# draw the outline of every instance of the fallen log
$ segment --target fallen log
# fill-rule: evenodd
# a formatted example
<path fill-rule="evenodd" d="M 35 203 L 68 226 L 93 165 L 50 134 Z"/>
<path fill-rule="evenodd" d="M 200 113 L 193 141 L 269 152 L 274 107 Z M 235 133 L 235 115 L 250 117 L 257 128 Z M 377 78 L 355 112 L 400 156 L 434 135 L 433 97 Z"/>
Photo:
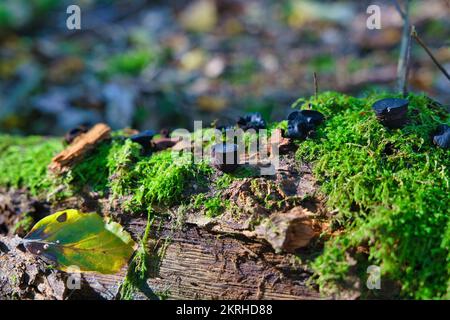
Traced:
<path fill-rule="evenodd" d="M 312 272 L 306 264 L 322 246 L 314 241 L 323 230 L 324 206 L 316 194 L 317 187 L 308 164 L 297 165 L 292 153 L 280 157 L 280 165 L 275 175 L 269 177 L 251 176 L 235 179 L 219 192 L 215 189 L 214 179 L 218 178 L 219 173 L 211 174 L 209 189 L 201 194 L 206 198 L 220 195 L 220 201 L 229 203 L 230 207 L 220 206 L 218 215 L 208 216 L 205 206 L 185 205 L 179 203 L 166 207 L 155 206 L 155 214 L 146 246 L 147 252 L 147 271 L 145 280 L 133 289 L 132 296 L 127 298 L 146 299 L 321 299 L 318 289 L 309 285 Z M 14 225 L 25 212 L 29 212 L 35 222 L 50 213 L 70 208 L 77 209 L 83 212 L 95 212 L 112 218 L 123 226 L 138 243 L 142 238 L 148 221 L 145 209 L 124 213 L 121 205 L 128 197 L 116 199 L 106 193 L 100 195 L 85 188 L 62 200 L 43 200 L 51 197 L 30 197 L 26 189 L 19 192 L 7 188 L 0 191 L 0 215 L 5 217 L 2 234 L 9 235 L 0 239 L 0 299 L 123 299 L 122 291 L 130 273 L 126 268 L 117 274 L 109 275 L 81 273 L 80 286 L 75 288 L 69 284 L 77 274 L 64 273 L 50 268 L 38 258 L 25 251 L 18 237 L 12 238 L 12 234 L 18 234 Z M 109 135 L 109 128 L 100 126 L 79 137 L 59 155 L 54 158 L 51 167 L 62 170 L 81 160 L 84 154 Z M 198 190 L 194 195 L 184 194 L 185 199 L 200 194 Z M 185 181 L 195 185 L 196 181 Z M 118 178 L 113 174 L 110 179 Z"/>
<path fill-rule="evenodd" d="M 158 221 L 151 230 L 151 239 L 148 245 L 151 252 L 148 263 L 151 267 L 149 275 L 144 287 L 138 289 L 133 298 L 138 299 L 160 299 L 166 297 L 173 299 L 320 299 L 320 294 L 313 288 L 309 287 L 306 282 L 312 274 L 303 266 L 296 265 L 291 254 L 276 254 L 269 244 L 253 241 L 245 237 L 229 236 L 211 233 L 191 224 L 186 224 L 181 230 L 174 229 L 171 221 Z M 0 299 L 7 299 L 118 299 L 120 286 L 126 274 L 126 269 L 116 275 L 82 274 L 80 289 L 68 289 L 67 284 L 68 274 L 47 268 L 44 263 L 30 254 L 21 250 L 18 238 L 0 237 Z M 128 218 L 123 225 L 135 236 L 142 233 L 147 219 L 139 218 Z"/>

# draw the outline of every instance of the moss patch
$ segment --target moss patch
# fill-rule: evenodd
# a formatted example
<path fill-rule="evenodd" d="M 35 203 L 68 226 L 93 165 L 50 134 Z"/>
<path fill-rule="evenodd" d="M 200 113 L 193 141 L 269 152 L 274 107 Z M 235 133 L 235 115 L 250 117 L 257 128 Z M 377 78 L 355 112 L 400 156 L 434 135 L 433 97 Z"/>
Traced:
<path fill-rule="evenodd" d="M 47 174 L 47 167 L 53 156 L 63 149 L 60 139 L 36 137 L 36 136 L 23 137 L 6 135 L 0 135 L 0 185 L 3 186 L 18 188 L 28 188 L 32 195 L 36 196 L 45 191 L 52 185 L 52 180 Z"/>
<path fill-rule="evenodd" d="M 148 213 L 148 218 L 146 227 L 138 248 L 129 264 L 127 274 L 121 285 L 119 292 L 119 298 L 122 300 L 132 300 L 134 295 L 136 291 L 140 290 L 144 287 L 147 276 L 148 266 L 148 255 L 147 245 L 149 238 L 151 226 L 154 219 L 150 210 Z"/>
<path fill-rule="evenodd" d="M 193 208 L 198 210 L 203 209 L 206 216 L 212 218 L 220 215 L 224 213 L 227 208 L 230 204 L 230 201 L 227 199 L 222 199 L 219 195 L 211 197 L 204 193 L 200 193 L 193 197 Z"/>
<path fill-rule="evenodd" d="M 381 267 L 382 276 L 397 281 L 401 286 L 403 296 L 413 298 L 449 298 L 450 271 L 449 238 L 450 221 L 448 208 L 450 151 L 437 148 L 431 142 L 431 135 L 440 123 L 449 123 L 448 115 L 443 108 L 424 96 L 410 94 L 409 122 L 403 129 L 389 130 L 380 125 L 371 110 L 372 102 L 387 95 L 371 95 L 365 99 L 358 99 L 335 93 L 326 93 L 309 101 L 313 109 L 323 112 L 327 118 L 326 122 L 317 130 L 317 138 L 303 142 L 297 153 L 297 159 L 314 163 L 314 174 L 322 185 L 322 192 L 328 196 L 328 206 L 339 211 L 333 222 L 339 234 L 327 243 L 323 254 L 313 264 L 321 290 L 336 289 L 334 285 L 345 279 L 350 270 L 349 256 L 359 245 L 367 248 L 367 262 Z M 361 279 L 367 278 L 364 267 Z"/>

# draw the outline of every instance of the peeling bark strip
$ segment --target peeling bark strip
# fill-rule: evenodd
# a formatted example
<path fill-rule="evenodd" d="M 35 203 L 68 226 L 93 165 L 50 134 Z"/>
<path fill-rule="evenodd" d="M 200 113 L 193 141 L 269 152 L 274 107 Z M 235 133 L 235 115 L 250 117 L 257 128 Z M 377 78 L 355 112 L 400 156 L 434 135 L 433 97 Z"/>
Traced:
<path fill-rule="evenodd" d="M 258 238 L 264 239 L 271 244 L 271 245 L 276 252 L 295 252 L 298 248 L 306 247 L 314 236 L 319 235 L 314 230 L 313 214 L 307 210 L 300 207 L 296 207 L 286 213 L 284 212 L 278 212 L 272 215 L 265 221 L 256 227 L 254 232 Z"/>
<path fill-rule="evenodd" d="M 53 158 L 51 163 L 48 168 L 55 173 L 62 172 L 66 168 L 81 160 L 86 153 L 91 150 L 100 142 L 109 138 L 110 137 L 111 127 L 101 123 L 96 125 L 86 133 L 81 135 L 75 139 L 73 143 L 60 153 Z"/>

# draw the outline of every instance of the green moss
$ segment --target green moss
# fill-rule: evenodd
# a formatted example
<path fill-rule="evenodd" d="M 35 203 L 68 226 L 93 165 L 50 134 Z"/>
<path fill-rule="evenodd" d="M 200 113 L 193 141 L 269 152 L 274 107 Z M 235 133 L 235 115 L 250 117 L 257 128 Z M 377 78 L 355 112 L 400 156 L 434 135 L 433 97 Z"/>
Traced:
<path fill-rule="evenodd" d="M 148 265 L 148 259 L 149 255 L 147 249 L 147 244 L 149 240 L 150 230 L 154 219 L 151 212 L 149 210 L 147 224 L 145 230 L 138 247 L 128 267 L 127 275 L 124 279 L 120 288 L 119 295 L 121 300 L 132 300 L 135 292 L 141 289 L 144 285 L 145 281 L 147 277 Z"/>
<path fill-rule="evenodd" d="M 110 142 L 105 142 L 101 144 L 81 162 L 74 167 L 65 177 L 65 182 L 75 190 L 82 190 L 86 188 L 99 192 L 110 192 L 112 200 L 121 197 L 129 199 L 125 202 L 124 208 L 133 212 L 145 210 L 154 205 L 168 206 L 182 202 L 184 195 L 189 189 L 190 181 L 200 183 L 212 172 L 212 168 L 203 163 L 197 164 L 192 163 L 192 154 L 188 153 L 178 156 L 173 156 L 170 150 L 163 151 L 155 153 L 150 156 L 145 156 L 141 154 L 142 149 L 140 145 L 131 141 L 117 138 Z"/>
<path fill-rule="evenodd" d="M 215 180 L 214 183 L 215 186 L 219 191 L 227 188 L 231 185 L 234 180 L 247 178 L 256 177 L 260 176 L 260 171 L 257 167 L 245 166 L 240 166 L 234 172 L 230 173 L 224 173 Z"/>
<path fill-rule="evenodd" d="M 385 129 L 376 119 L 370 107 L 374 101 L 387 95 L 371 95 L 364 99 L 354 98 L 335 93 L 324 93 L 316 100 L 310 100 L 313 109 L 323 112 L 328 119 L 317 131 L 317 138 L 303 142 L 297 153 L 298 160 L 314 162 L 314 174 L 321 184 L 323 193 L 327 195 L 329 207 L 339 210 L 333 224 L 342 232 L 327 243 L 324 252 L 313 264 L 321 290 L 327 290 L 347 276 L 350 269 L 347 257 L 351 250 L 361 245 L 369 247 L 368 262 L 379 266 L 383 276 L 398 281 L 402 288 L 402 296 L 414 298 L 448 298 L 450 277 L 449 232 L 450 221 L 448 208 L 450 151 L 433 146 L 430 136 L 439 124 L 449 122 L 448 115 L 443 108 L 422 95 L 410 95 L 409 122 L 404 128 L 396 130 Z"/>
<path fill-rule="evenodd" d="M 224 190 L 230 186 L 235 178 L 232 175 L 224 173 L 224 174 L 216 179 L 214 183 L 215 183 L 216 188 L 219 190 Z"/>
<path fill-rule="evenodd" d="M 194 209 L 204 209 L 205 215 L 211 218 L 216 217 L 224 213 L 226 209 L 230 204 L 230 201 L 227 199 L 223 199 L 219 196 L 215 196 L 211 197 L 203 193 L 193 196 L 193 205 Z"/>
<path fill-rule="evenodd" d="M 108 165 L 110 156 L 112 157 L 116 148 L 113 148 L 114 145 L 109 142 L 104 142 L 99 145 L 81 161 L 74 165 L 72 169 L 65 176 L 65 182 L 76 192 L 83 190 L 84 187 L 88 186 L 90 190 L 97 192 L 104 192 L 108 185 L 109 170 Z"/>
<path fill-rule="evenodd" d="M 171 205 L 182 202 L 185 192 L 189 191 L 190 182 L 202 183 L 208 175 L 212 174 L 212 168 L 203 163 L 197 164 L 192 163 L 192 154 L 188 153 L 177 157 L 172 157 L 170 150 L 159 152 L 149 156 L 143 156 L 141 146 L 128 140 L 117 137 L 110 141 L 106 141 L 100 144 L 82 160 L 66 173 L 59 177 L 48 175 L 47 168 L 53 156 L 62 150 L 63 146 L 58 139 L 48 139 L 36 137 L 17 137 L 5 135 L 0 135 L 0 186 L 21 188 L 26 186 L 34 196 L 53 189 L 60 184 L 65 184 L 72 194 L 88 190 L 105 194 L 109 192 L 113 198 L 125 197 L 129 199 L 128 204 L 131 211 L 145 210 L 153 205 Z"/>
<path fill-rule="evenodd" d="M 114 199 L 124 195 L 130 190 L 132 181 L 132 175 L 135 164 L 141 158 L 142 148 L 139 144 L 131 142 L 128 138 L 124 143 L 115 143 L 115 147 L 113 148 L 113 152 L 108 155 L 107 165 L 109 172 L 109 186 L 112 197 Z"/>
<path fill-rule="evenodd" d="M 5 135 L 0 135 L 0 186 L 19 188 L 28 188 L 32 195 L 38 195 L 48 189 L 52 184 L 52 180 L 47 174 L 47 167 L 53 156 L 62 150 L 63 146 L 59 139 L 38 137 L 34 136 L 24 137 Z"/>
<path fill-rule="evenodd" d="M 133 170 L 130 175 L 129 188 L 129 193 L 133 196 L 131 200 L 133 204 L 141 207 L 156 204 L 169 206 L 177 203 L 181 203 L 185 192 L 189 191 L 189 186 L 193 183 L 200 183 L 205 180 L 205 177 L 212 173 L 212 168 L 204 163 L 194 164 L 192 160 L 192 154 L 186 153 L 178 157 L 174 158 L 170 150 L 160 152 L 156 153 L 149 158 L 144 158 L 137 162 Z"/>

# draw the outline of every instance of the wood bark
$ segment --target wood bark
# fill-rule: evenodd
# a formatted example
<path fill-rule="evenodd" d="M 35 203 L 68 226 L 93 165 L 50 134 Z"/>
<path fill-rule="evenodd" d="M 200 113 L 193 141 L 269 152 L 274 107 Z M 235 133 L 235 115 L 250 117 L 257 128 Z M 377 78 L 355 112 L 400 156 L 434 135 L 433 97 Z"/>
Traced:
<path fill-rule="evenodd" d="M 64 168 L 69 167 L 75 163 L 81 160 L 85 154 L 93 149 L 100 142 L 110 137 L 111 128 L 104 124 L 99 123 L 87 132 L 76 137 L 72 144 L 60 153 L 53 158 L 51 164 L 49 165 L 49 169 L 54 172 L 58 172 L 63 171 Z"/>
<path fill-rule="evenodd" d="M 278 254 L 266 243 L 251 240 L 243 236 L 220 234 L 208 231 L 191 224 L 185 224 L 182 229 L 175 229 L 172 221 L 164 219 L 153 224 L 149 245 L 150 253 L 148 263 L 150 267 L 148 278 L 144 286 L 136 292 L 134 299 L 159 299 L 163 294 L 172 299 L 320 299 L 320 294 L 313 288 L 309 287 L 306 282 L 312 274 L 304 266 L 296 265 L 294 257 L 289 254 Z M 21 250 L 20 240 L 8 237 L 0 237 L 0 299 L 118 299 L 120 285 L 126 275 L 126 269 L 116 275 L 82 274 L 81 290 L 71 290 L 67 288 L 68 274 L 46 268 L 45 264 L 30 254 Z M 127 218 L 122 224 L 135 236 L 140 236 L 146 224 L 146 218 Z"/>

